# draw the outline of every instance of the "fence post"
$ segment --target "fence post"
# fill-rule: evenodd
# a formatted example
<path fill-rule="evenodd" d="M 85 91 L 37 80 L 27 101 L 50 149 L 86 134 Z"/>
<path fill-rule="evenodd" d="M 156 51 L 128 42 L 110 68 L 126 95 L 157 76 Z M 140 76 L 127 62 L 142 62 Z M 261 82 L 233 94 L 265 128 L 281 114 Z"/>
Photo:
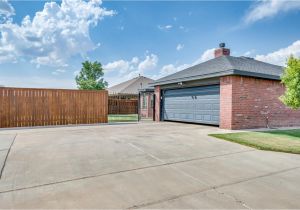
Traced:
<path fill-rule="evenodd" d="M 140 93 L 139 91 L 138 98 L 137 108 L 138 110 L 137 109 L 138 116 L 138 121 L 140 121 Z"/>

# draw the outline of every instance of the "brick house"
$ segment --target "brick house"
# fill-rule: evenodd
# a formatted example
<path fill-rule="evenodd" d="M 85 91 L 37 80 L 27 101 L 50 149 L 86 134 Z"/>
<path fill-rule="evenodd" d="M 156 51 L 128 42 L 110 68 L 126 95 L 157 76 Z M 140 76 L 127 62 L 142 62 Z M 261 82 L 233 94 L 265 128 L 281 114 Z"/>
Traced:
<path fill-rule="evenodd" d="M 140 88 L 141 89 L 143 89 L 149 86 L 149 82 L 150 83 L 155 81 L 147 77 L 139 75 L 139 76 L 129 80 L 116 85 L 112 86 L 108 88 L 109 95 L 114 96 L 120 96 L 120 98 L 138 98 Z"/>
<path fill-rule="evenodd" d="M 300 126 L 300 110 L 296 111 L 286 107 L 278 98 L 284 93 L 284 87 L 280 81 L 280 77 L 283 72 L 283 67 L 263 62 L 247 57 L 236 57 L 230 56 L 230 50 L 225 48 L 225 44 L 220 44 L 220 48 L 215 50 L 215 58 L 162 78 L 152 83 L 155 89 L 155 120 L 158 121 L 164 120 L 217 125 L 221 128 L 228 129 L 242 129 L 268 127 Z"/>
<path fill-rule="evenodd" d="M 154 119 L 153 112 L 154 114 L 154 89 L 153 87 L 149 87 L 149 83 L 153 82 L 155 81 L 147 77 L 139 75 L 139 76 L 132 79 L 108 88 L 108 90 L 110 98 L 129 99 L 139 100 L 138 107 L 138 111 L 139 117 L 144 118 L 149 118 Z"/>

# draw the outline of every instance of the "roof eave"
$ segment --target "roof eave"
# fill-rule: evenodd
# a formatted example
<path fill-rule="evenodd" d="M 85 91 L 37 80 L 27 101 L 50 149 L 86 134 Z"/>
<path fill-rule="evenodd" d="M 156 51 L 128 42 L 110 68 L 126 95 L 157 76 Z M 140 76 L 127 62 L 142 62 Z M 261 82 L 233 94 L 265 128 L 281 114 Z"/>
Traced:
<path fill-rule="evenodd" d="M 280 77 L 281 76 L 266 74 L 258 73 L 231 69 L 232 70 L 228 70 L 220 72 L 213 73 L 202 75 L 193 76 L 180 78 L 181 79 L 174 79 L 161 81 L 150 83 L 148 84 L 152 86 L 163 85 L 172 84 L 180 82 L 194 81 L 195 80 L 206 79 L 224 76 L 235 75 L 245 76 L 261 78 L 265 79 L 276 80 L 281 80 Z"/>
<path fill-rule="evenodd" d="M 233 70 L 227 70 L 225 71 L 214 73 L 207 74 L 194 76 L 184 77 L 179 79 L 175 79 L 160 81 L 148 84 L 153 86 L 162 85 L 171 84 L 173 83 L 184 82 L 196 80 L 205 79 L 216 77 L 224 76 L 233 74 Z"/>
<path fill-rule="evenodd" d="M 281 80 L 281 77 L 276 75 L 265 74 L 261 73 L 251 72 L 238 70 L 234 70 L 233 73 L 235 75 L 245 76 L 254 77 L 265 79 L 276 80 Z"/>

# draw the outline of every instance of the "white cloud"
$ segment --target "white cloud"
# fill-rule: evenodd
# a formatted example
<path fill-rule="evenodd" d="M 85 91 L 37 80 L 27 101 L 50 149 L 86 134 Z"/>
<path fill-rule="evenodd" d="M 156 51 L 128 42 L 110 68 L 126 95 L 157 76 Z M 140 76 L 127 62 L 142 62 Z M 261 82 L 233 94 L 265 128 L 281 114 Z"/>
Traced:
<path fill-rule="evenodd" d="M 158 27 L 161 31 L 162 30 L 166 31 L 171 29 L 174 27 L 171 25 L 158 25 Z"/>
<path fill-rule="evenodd" d="M 172 64 L 168 64 L 163 66 L 160 70 L 158 74 L 153 76 L 153 79 L 157 79 L 163 77 L 177 72 L 187 68 L 198 64 L 206 61 L 210 59 L 214 58 L 214 52 L 215 48 L 211 48 L 203 52 L 201 56 L 193 62 L 189 64 L 176 65 Z"/>
<path fill-rule="evenodd" d="M 254 4 L 250 9 L 244 18 L 244 23 L 249 24 L 250 24 L 263 19 L 272 17 L 278 14 L 283 12 L 287 12 L 293 10 L 300 10 L 300 1 L 296 0 L 289 1 L 281 0 L 264 0 L 254 3 Z"/>
<path fill-rule="evenodd" d="M 293 43 L 285 48 L 280 49 L 271 53 L 264 55 L 257 55 L 256 54 L 255 59 L 266 62 L 278 65 L 284 66 L 286 62 L 288 57 L 292 55 L 296 57 L 300 57 L 300 40 L 298 40 Z"/>
<path fill-rule="evenodd" d="M 154 54 L 148 54 L 150 55 L 146 55 L 144 59 L 140 59 L 140 58 L 136 56 L 129 60 L 125 60 L 123 59 L 114 61 L 103 65 L 103 67 L 105 71 L 105 80 L 108 81 L 110 87 L 111 86 L 120 83 L 138 76 L 139 75 L 143 75 L 148 71 L 153 69 L 157 66 L 158 60 L 158 56 Z"/>
<path fill-rule="evenodd" d="M 66 70 L 64 69 L 57 69 L 51 73 L 54 75 L 59 75 L 66 72 Z"/>
<path fill-rule="evenodd" d="M 254 54 L 255 52 L 255 50 L 253 49 L 248 51 L 247 51 L 242 55 L 245 56 L 250 56 Z"/>
<path fill-rule="evenodd" d="M 0 23 L 2 22 L 6 22 L 9 18 L 11 16 L 15 14 L 15 11 L 11 4 L 6 0 L 0 0 Z"/>
<path fill-rule="evenodd" d="M 145 60 L 139 63 L 138 68 L 138 70 L 142 73 L 146 70 L 154 69 L 153 68 L 157 66 L 158 59 L 157 55 L 153 54 L 149 55 L 147 55 Z"/>
<path fill-rule="evenodd" d="M 121 60 L 117 60 L 119 61 L 114 61 L 107 64 L 103 66 L 104 70 L 108 71 L 112 71 L 117 70 L 121 72 L 126 72 L 128 71 L 130 66 L 130 62 L 129 61 Z"/>
<path fill-rule="evenodd" d="M 176 72 L 181 69 L 177 67 L 176 67 L 172 64 L 167 64 L 169 65 L 164 65 L 161 69 L 160 73 L 163 75 L 168 75 Z"/>
<path fill-rule="evenodd" d="M 157 65 L 158 61 L 158 56 L 154 54 L 149 54 L 151 55 L 146 55 L 145 59 L 141 61 L 138 57 L 134 57 L 130 60 L 125 60 L 123 59 L 110 62 L 104 65 L 103 66 L 103 67 L 107 74 L 114 72 L 118 74 L 118 76 L 123 78 L 130 79 L 141 74 L 143 75 L 146 71 L 154 69 Z"/>
<path fill-rule="evenodd" d="M 190 64 L 186 64 L 175 66 L 177 65 L 171 64 L 167 64 L 169 65 L 164 65 L 161 69 L 159 73 L 159 74 L 153 76 L 152 78 L 154 79 L 158 79 L 165 76 L 175 73 L 191 66 Z"/>
<path fill-rule="evenodd" d="M 178 44 L 176 48 L 177 51 L 179 51 L 183 49 L 184 48 L 184 44 Z"/>
<path fill-rule="evenodd" d="M 139 58 L 137 57 L 133 57 L 131 61 L 134 65 L 135 64 L 139 63 Z"/>
<path fill-rule="evenodd" d="M 115 12 L 101 7 L 101 1 L 99 0 L 86 1 L 80 0 L 62 0 L 61 4 L 54 2 L 46 2 L 42 11 L 36 12 L 31 20 L 29 16 L 25 16 L 21 24 L 17 24 L 10 21 L 0 24 L 0 62 L 6 62 L 21 59 L 28 59 L 37 65 L 64 66 L 68 59 L 75 55 L 79 54 L 85 57 L 87 52 L 99 47 L 99 44 L 94 44 L 90 38 L 89 31 L 91 27 L 96 26 L 101 19 L 106 16 L 111 16 L 115 14 Z"/>
<path fill-rule="evenodd" d="M 194 61 L 192 65 L 194 65 L 198 64 L 202 62 L 205 62 L 206 61 L 214 58 L 214 54 L 215 48 L 210 48 L 212 49 L 207 49 L 207 50 L 203 52 L 199 59 L 198 58 L 195 62 Z"/>

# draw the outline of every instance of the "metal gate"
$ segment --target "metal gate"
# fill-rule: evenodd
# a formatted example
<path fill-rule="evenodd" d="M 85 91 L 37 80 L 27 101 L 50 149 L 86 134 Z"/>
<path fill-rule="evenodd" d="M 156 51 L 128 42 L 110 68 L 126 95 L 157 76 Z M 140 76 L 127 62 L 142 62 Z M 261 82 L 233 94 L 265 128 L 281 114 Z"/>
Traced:
<path fill-rule="evenodd" d="M 162 116 L 163 120 L 178 121 L 191 122 L 198 123 L 219 125 L 220 99 L 220 85 L 212 85 L 210 86 L 206 86 L 189 88 L 185 88 L 169 90 L 165 90 L 163 93 L 163 97 L 162 104 L 163 102 L 162 111 Z"/>

